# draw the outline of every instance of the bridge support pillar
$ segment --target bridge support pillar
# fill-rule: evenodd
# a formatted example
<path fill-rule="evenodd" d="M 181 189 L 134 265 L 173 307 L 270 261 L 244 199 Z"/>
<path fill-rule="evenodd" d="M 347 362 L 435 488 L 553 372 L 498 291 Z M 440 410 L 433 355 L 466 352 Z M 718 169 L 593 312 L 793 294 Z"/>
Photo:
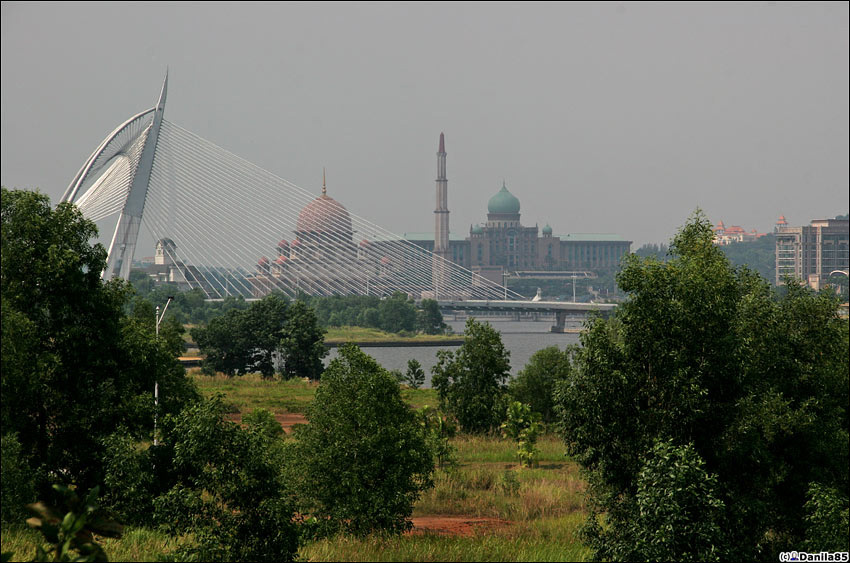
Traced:
<path fill-rule="evenodd" d="M 555 316 L 555 325 L 551 326 L 550 332 L 555 333 L 564 333 L 565 329 L 565 322 L 567 314 L 567 311 L 556 311 Z"/>

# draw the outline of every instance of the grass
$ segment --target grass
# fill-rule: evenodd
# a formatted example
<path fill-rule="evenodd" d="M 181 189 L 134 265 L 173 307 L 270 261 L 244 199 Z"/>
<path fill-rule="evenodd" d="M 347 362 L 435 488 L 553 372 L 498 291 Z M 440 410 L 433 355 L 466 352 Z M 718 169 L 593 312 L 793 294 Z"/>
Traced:
<path fill-rule="evenodd" d="M 183 540 L 172 538 L 160 531 L 143 528 L 128 528 L 121 538 L 95 538 L 111 561 L 155 561 L 162 560 L 174 552 Z M 34 559 L 36 544 L 46 545 L 41 534 L 35 530 L 25 527 L 4 527 L 2 534 L 2 553 L 12 552 L 11 561 L 30 561 Z"/>
<path fill-rule="evenodd" d="M 563 441 L 553 435 L 543 435 L 538 442 L 539 464 L 537 468 L 518 468 L 515 442 L 496 436 L 459 436 L 451 440 L 457 451 L 458 464 L 452 468 L 434 472 L 435 486 L 421 497 L 414 507 L 413 517 L 432 516 L 500 519 L 501 525 L 477 531 L 472 536 L 448 536 L 432 533 L 359 539 L 339 537 L 308 542 L 300 550 L 299 559 L 311 561 L 580 561 L 590 558 L 590 552 L 577 538 L 577 529 L 585 520 L 583 493 L 585 486 L 575 463 L 565 457 Z M 246 413 L 261 406 L 275 413 L 304 413 L 315 395 L 318 384 L 301 380 L 265 380 L 257 374 L 230 378 L 223 376 L 203 376 L 195 368 L 189 374 L 205 397 L 221 393 L 234 412 Z M 129 529 L 121 539 L 101 539 L 110 560 L 145 561 L 167 559 L 186 538 L 175 540 L 153 529 Z M 13 551 L 13 560 L 31 560 L 41 535 L 27 528 L 3 528 L 2 551 Z M 402 388 L 402 398 L 413 407 L 438 406 L 436 390 Z"/>
<path fill-rule="evenodd" d="M 454 444 L 458 449 L 458 457 L 466 463 L 500 462 L 513 463 L 517 462 L 515 442 L 505 438 L 493 436 L 460 436 L 454 440 Z M 538 461 L 543 465 L 552 462 L 565 462 L 565 449 L 563 441 L 554 435 L 547 434 L 540 437 L 537 444 L 539 452 Z"/>
<path fill-rule="evenodd" d="M 221 375 L 209 376 L 201 375 L 198 368 L 189 369 L 189 374 L 203 395 L 209 397 L 219 393 L 224 395 L 226 403 L 232 406 L 232 412 L 249 412 L 256 408 L 264 408 L 276 414 L 305 412 L 308 404 L 312 401 L 318 384 L 300 379 L 282 381 L 278 379 L 263 379 L 260 375 L 255 373 L 232 377 Z"/>
<path fill-rule="evenodd" d="M 389 342 L 400 342 L 404 343 L 411 342 L 439 342 L 462 339 L 463 335 L 435 335 L 417 334 L 413 336 L 402 336 L 398 334 L 389 333 L 378 329 L 372 328 L 348 326 L 342 327 L 328 327 L 325 336 L 325 342 L 331 344 L 337 344 L 347 342 L 360 342 L 364 343 Z"/>
<path fill-rule="evenodd" d="M 432 534 L 383 538 L 375 537 L 360 539 L 340 537 L 313 542 L 303 547 L 298 556 L 309 561 L 565 561 L 583 561 L 589 558 L 591 552 L 577 541 L 577 531 L 584 519 L 583 515 L 574 514 L 568 516 L 515 525 L 508 528 L 491 531 L 484 535 L 475 535 L 471 537 L 444 536 Z"/>

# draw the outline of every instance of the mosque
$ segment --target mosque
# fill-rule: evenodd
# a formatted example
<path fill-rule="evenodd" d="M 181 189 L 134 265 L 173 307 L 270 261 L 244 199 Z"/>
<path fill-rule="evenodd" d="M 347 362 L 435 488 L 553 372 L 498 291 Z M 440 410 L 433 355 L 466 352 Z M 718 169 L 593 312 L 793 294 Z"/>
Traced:
<path fill-rule="evenodd" d="M 577 234 L 555 235 L 552 226 L 525 226 L 521 223 L 519 199 L 509 191 L 505 182 L 487 203 L 487 222 L 469 227 L 468 236 L 450 236 L 446 164 L 445 137 L 441 132 L 437 157 L 435 233 L 404 233 L 404 240 L 437 255 L 433 262 L 433 286 L 445 285 L 448 277 L 442 258 L 470 270 L 482 278 L 501 284 L 505 275 L 539 275 L 575 274 L 592 275 L 617 268 L 622 257 L 630 252 L 631 242 L 615 234 Z M 278 243 L 273 261 L 264 256 L 258 260 L 255 274 L 248 277 L 254 297 L 261 297 L 276 289 L 289 288 L 320 295 L 351 293 L 351 289 L 369 283 L 374 294 L 390 293 L 390 269 L 397 275 L 406 265 L 392 263 L 386 251 L 395 241 L 362 241 L 355 243 L 351 217 L 345 207 L 327 194 L 326 184 L 323 177 L 322 193 L 300 211 L 292 241 L 282 240 Z"/>

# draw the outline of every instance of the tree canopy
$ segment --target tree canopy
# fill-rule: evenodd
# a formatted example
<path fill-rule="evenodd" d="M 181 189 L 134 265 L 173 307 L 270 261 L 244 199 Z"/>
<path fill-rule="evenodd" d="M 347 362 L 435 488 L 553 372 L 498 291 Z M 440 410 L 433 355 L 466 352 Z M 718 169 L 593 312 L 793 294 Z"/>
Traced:
<path fill-rule="evenodd" d="M 332 360 L 322 376 L 316 395 L 306 414 L 309 424 L 296 428 L 297 442 L 290 456 L 292 464 L 290 474 L 301 504 L 301 512 L 312 514 L 322 526 L 362 535 L 376 531 L 399 532 L 409 529 L 413 505 L 422 491 L 432 485 L 433 458 L 418 416 L 402 400 L 398 383 L 388 372 L 354 345 L 348 344 L 340 348 L 338 357 Z"/>
<path fill-rule="evenodd" d="M 39 491 L 50 493 L 51 473 L 86 490 L 96 485 L 102 476 L 102 439 L 120 424 L 137 436 L 151 436 L 154 412 L 153 393 L 155 380 L 159 382 L 162 399 L 159 406 L 163 412 L 176 412 L 196 394 L 174 352 L 172 340 L 154 338 L 154 319 L 125 315 L 125 308 L 132 291 L 123 281 L 102 282 L 100 276 L 106 264 L 106 252 L 102 245 L 89 242 L 98 231 L 73 205 L 61 203 L 53 210 L 47 197 L 35 192 L 2 190 L 2 272 L 0 278 L 2 297 L 2 432 L 17 434 L 22 458 L 34 469 Z"/>
<path fill-rule="evenodd" d="M 661 506 L 648 491 L 641 493 L 641 476 L 657 474 L 665 464 L 664 455 L 682 456 L 692 468 L 681 475 L 715 475 L 710 512 L 728 533 L 710 539 L 719 550 L 746 559 L 776 556 L 776 551 L 799 548 L 806 534 L 805 503 L 812 483 L 834 488 L 846 510 L 848 494 L 848 322 L 839 318 L 835 298 L 791 284 L 780 298 L 761 277 L 745 267 L 732 267 L 722 250 L 712 244 L 712 226 L 699 211 L 674 238 L 668 262 L 629 256 L 617 282 L 630 295 L 612 320 L 593 319 L 582 334 L 571 376 L 559 384 L 556 397 L 568 450 L 589 472 L 592 515 L 587 537 L 598 559 L 653 559 L 659 552 L 640 551 L 646 537 L 632 523 L 664 522 L 684 525 L 695 513 L 682 511 L 678 522 L 669 514 L 646 515 L 646 506 Z M 701 544 L 705 538 L 679 538 L 677 545 Z M 688 524 L 693 531 L 717 530 L 717 526 Z M 683 559 L 690 554 L 667 551 L 664 558 Z M 606 513 L 608 526 L 595 525 L 599 513 Z M 668 449 L 653 451 L 660 442 Z"/>
<path fill-rule="evenodd" d="M 291 304 L 282 296 L 273 294 L 251 304 L 247 309 L 230 309 L 224 315 L 211 319 L 207 325 L 192 329 L 192 335 L 205 357 L 203 367 L 206 372 L 219 371 L 231 376 L 257 371 L 267 378 L 271 378 L 278 370 L 285 378 L 298 377 L 319 378 L 323 368 L 322 359 L 327 353 L 324 344 L 324 332 L 318 325 L 316 317 L 311 308 L 301 300 Z"/>
<path fill-rule="evenodd" d="M 505 409 L 504 396 L 505 384 L 510 372 L 510 353 L 503 345 L 500 334 L 487 323 L 479 323 L 471 318 L 466 322 L 464 343 L 457 351 L 441 350 L 437 352 L 438 363 L 432 368 L 432 385 L 437 391 L 442 407 L 456 417 L 462 430 L 475 433 L 488 431 L 498 427 L 504 415 Z"/>

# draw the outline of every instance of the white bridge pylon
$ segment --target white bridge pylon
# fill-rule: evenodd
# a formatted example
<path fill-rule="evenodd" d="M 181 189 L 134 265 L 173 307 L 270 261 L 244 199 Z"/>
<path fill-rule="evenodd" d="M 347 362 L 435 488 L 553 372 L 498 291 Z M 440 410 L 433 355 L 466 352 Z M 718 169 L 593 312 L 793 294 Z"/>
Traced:
<path fill-rule="evenodd" d="M 311 193 L 163 118 L 168 80 L 167 74 L 156 106 L 135 115 L 116 128 L 88 158 L 61 199 L 76 204 L 87 218 L 97 222 L 117 218 L 103 277 L 128 279 L 141 224 L 158 242 L 160 275 L 185 286 L 202 289 L 209 299 L 233 295 L 257 298 L 276 290 L 295 298 L 301 292 L 313 295 L 385 295 L 398 290 L 418 298 L 453 299 L 523 299 L 519 294 L 418 246 L 349 211 L 322 188 L 322 194 Z M 433 272 L 436 266 L 445 273 L 435 289 Z M 330 191 L 344 201 L 346 193 Z"/>

